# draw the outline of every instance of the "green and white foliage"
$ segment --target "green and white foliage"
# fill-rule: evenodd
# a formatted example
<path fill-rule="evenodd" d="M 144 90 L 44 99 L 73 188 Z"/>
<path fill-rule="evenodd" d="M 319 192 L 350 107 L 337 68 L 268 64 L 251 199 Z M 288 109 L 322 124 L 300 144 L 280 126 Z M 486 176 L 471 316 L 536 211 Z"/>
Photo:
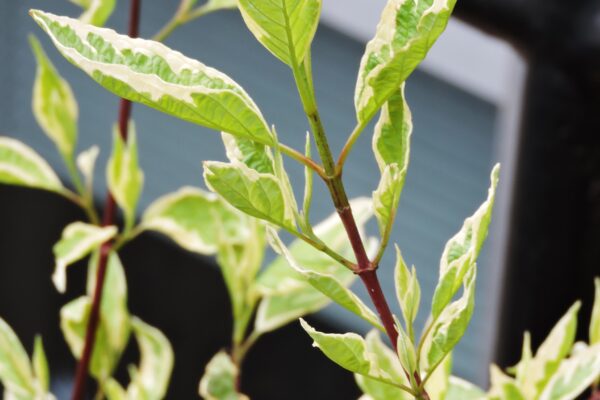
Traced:
<path fill-rule="evenodd" d="M 335 288 L 339 292 L 340 287 L 347 287 L 355 278 L 354 274 L 328 255 L 302 240 L 298 239 L 290 244 L 288 256 L 280 255 L 258 276 L 258 290 L 264 298 L 259 305 L 256 318 L 255 329 L 260 332 L 267 332 L 278 328 L 307 314 L 321 309 L 330 303 L 330 299 L 312 285 L 305 275 L 290 267 L 289 258 L 302 270 L 315 276 L 323 276 L 330 281 L 335 278 Z M 314 227 L 314 234 L 321 242 L 337 253 L 347 258 L 352 258 L 352 250 L 347 240 L 343 225 L 335 213 Z M 362 231 L 367 222 L 373 214 L 371 202 L 367 199 L 361 198 L 351 202 L 358 226 Z"/>
<path fill-rule="evenodd" d="M 104 387 L 108 400 L 160 400 L 165 398 L 174 363 L 174 357 L 173 350 L 168 340 L 163 333 L 136 317 L 131 318 L 131 327 L 139 348 L 140 361 L 138 366 L 130 365 L 129 372 L 131 380 L 126 390 L 114 379 L 109 379 Z"/>
<path fill-rule="evenodd" d="M 396 248 L 395 284 L 396 292 L 396 296 L 403 316 L 404 322 L 410 337 L 414 341 L 413 328 L 413 324 L 418 313 L 421 295 L 421 291 L 414 265 L 410 271 L 401 255 L 398 245 Z"/>
<path fill-rule="evenodd" d="M 267 232 L 270 245 L 279 255 L 283 256 L 289 265 L 306 281 L 316 289 L 335 302 L 368 322 L 379 329 L 383 330 L 378 317 L 355 294 L 347 288 L 332 275 L 316 271 L 300 266 L 278 236 L 275 230 L 271 228 L 267 228 Z"/>
<path fill-rule="evenodd" d="M 34 10 L 31 15 L 50 37 L 63 56 L 86 73 L 106 89 L 123 98 L 144 104 L 184 120 L 268 145 L 274 145 L 274 138 L 257 106 L 241 87 L 226 75 L 157 42 L 131 38 L 108 29 L 95 27 L 70 18 Z"/>
<path fill-rule="evenodd" d="M 76 160 L 76 164 L 82 174 L 84 178 L 85 188 L 85 194 L 90 200 L 93 196 L 93 184 L 94 172 L 96 161 L 98 157 L 100 150 L 98 146 L 93 146 L 88 149 L 82 152 L 78 155 Z"/>
<path fill-rule="evenodd" d="M 249 29 L 263 46 L 284 63 L 294 68 L 301 64 L 309 51 L 311 43 L 317 29 L 321 8 L 321 0 L 283 0 L 275 2 L 267 1 L 239 0 L 238 5 L 245 22 Z"/>
<path fill-rule="evenodd" d="M 123 209 L 125 220 L 125 231 L 131 229 L 135 221 L 137 204 L 142 190 L 144 179 L 143 171 L 139 167 L 136 131 L 132 120 L 129 124 L 127 142 L 124 141 L 116 124 L 113 129 L 113 147 L 112 154 L 108 162 L 106 171 L 108 187 L 117 204 Z"/>
<path fill-rule="evenodd" d="M 127 307 L 127 290 L 125 274 L 121 263 L 116 253 L 110 253 L 107 263 L 106 276 L 103 290 L 111 295 L 103 296 L 100 306 L 100 321 L 96 336 L 96 342 L 90 364 L 90 372 L 101 384 L 110 378 L 128 342 L 131 328 L 130 317 Z M 61 319 L 61 328 L 65 338 L 74 356 L 79 359 L 83 350 L 86 330 L 93 297 L 96 286 L 96 274 L 99 255 L 97 251 L 94 256 L 90 258 L 88 274 L 87 295 L 79 297 L 63 306 L 60 313 Z"/>
<path fill-rule="evenodd" d="M 496 165 L 491 174 L 491 184 L 487 199 L 472 216 L 466 219 L 460 231 L 448 241 L 444 249 L 440 263 L 440 274 L 433 298 L 432 313 L 433 318 L 437 318 L 459 289 L 467 273 L 475 268 L 475 263 L 487 234 L 494 202 L 500 167 Z"/>
<path fill-rule="evenodd" d="M 199 389 L 199 394 L 206 400 L 248 400 L 247 396 L 238 393 L 236 389 L 236 381 L 239 375 L 238 367 L 234 364 L 229 355 L 222 351 L 215 355 L 207 365 L 205 372 L 200 382 Z"/>
<path fill-rule="evenodd" d="M 183 187 L 177 191 L 166 195 L 154 201 L 144 212 L 140 226 L 142 229 L 156 231 L 165 235 L 187 250 L 205 255 L 215 255 L 219 249 L 221 241 L 228 241 L 238 243 L 243 241 L 249 237 L 250 233 L 243 225 L 248 218 L 230 207 L 220 198 L 214 194 L 192 187 Z"/>
<path fill-rule="evenodd" d="M 448 389 L 444 398 L 446 400 L 481 400 L 485 399 L 485 393 L 481 389 L 469 382 L 455 376 L 451 376 L 449 379 Z"/>
<path fill-rule="evenodd" d="M 67 163 L 72 163 L 73 156 L 77 141 L 77 129 L 78 107 L 73 93 L 68 83 L 59 74 L 45 53 L 40 43 L 34 36 L 30 34 L 29 41 L 37 62 L 37 70 L 33 88 L 32 103 L 33 113 L 38 123 L 45 133 L 53 142 Z"/>
<path fill-rule="evenodd" d="M 509 370 L 514 376 L 507 375 L 494 365 L 491 369 L 491 388 L 485 399 L 492 400 L 527 400 L 531 399 L 546 400 L 572 400 L 576 398 L 600 378 L 600 345 L 596 344 L 574 343 L 577 320 L 577 312 L 581 306 L 577 301 L 558 322 L 538 349 L 534 355 L 531 349 L 529 334 L 525 334 L 522 357 L 518 364 Z"/>
<path fill-rule="evenodd" d="M 53 250 L 56 265 L 52 279 L 58 291 L 63 293 L 66 289 L 66 270 L 69 265 L 85 257 L 98 248 L 104 243 L 114 238 L 117 233 L 117 228 L 113 226 L 101 227 L 81 222 L 75 222 L 68 225 L 63 231 L 61 239 L 54 245 Z"/>
<path fill-rule="evenodd" d="M 455 4 L 457 0 L 388 0 L 377 28 L 375 37 L 367 44 L 366 49 L 361 61 L 355 94 L 355 104 L 358 121 L 363 122 L 369 121 L 379 109 L 398 89 L 423 59 L 440 34 L 444 31 Z"/>
<path fill-rule="evenodd" d="M 55 173 L 45 160 L 32 149 L 18 140 L 3 136 L 0 136 L 0 183 L 47 190 L 55 192 L 62 192 L 64 189 L 59 179 Z"/>
<path fill-rule="evenodd" d="M 34 348 L 33 358 L 31 361 L 22 344 L 15 333 L 5 321 L 0 318 L 0 382 L 4 388 L 4 399 L 23 400 L 55 400 L 55 398 L 49 391 L 49 375 L 47 361 L 40 337 L 36 338 Z"/>
<path fill-rule="evenodd" d="M 267 221 L 275 225 L 291 230 L 295 230 L 295 211 L 284 192 L 281 181 L 275 174 L 258 172 L 239 161 L 235 160 L 229 163 L 212 161 L 204 163 L 204 177 L 207 185 L 235 208 L 253 217 Z"/>
<path fill-rule="evenodd" d="M 382 175 L 377 190 L 373 192 L 373 202 L 383 244 L 387 243 L 392 228 L 405 179 L 408 167 L 410 150 L 410 138 L 412 131 L 412 117 L 404 96 L 404 84 L 400 89 L 395 92 L 383 106 L 379 120 L 376 125 L 372 145 L 376 160 Z"/>
<path fill-rule="evenodd" d="M 79 18 L 83 22 L 98 26 L 103 26 L 111 15 L 114 10 L 116 4 L 116 0 L 71 0 L 71 2 L 78 5 L 85 10 Z"/>

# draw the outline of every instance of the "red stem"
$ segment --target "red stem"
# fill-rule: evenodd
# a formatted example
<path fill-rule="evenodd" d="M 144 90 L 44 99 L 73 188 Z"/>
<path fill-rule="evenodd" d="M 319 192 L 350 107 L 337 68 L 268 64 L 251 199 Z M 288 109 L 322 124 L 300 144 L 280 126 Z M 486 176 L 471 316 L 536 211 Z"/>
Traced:
<path fill-rule="evenodd" d="M 112 242 L 106 242 L 101 246 L 97 270 L 96 281 L 88 323 L 86 328 L 86 332 L 84 346 L 76 371 L 75 380 L 71 400 L 82 400 L 84 395 L 89 371 L 89 367 L 95 343 L 96 335 L 100 319 L 100 308 L 105 279 L 106 270 L 108 259 L 112 246 Z M 123 140 L 127 140 L 128 132 L 128 123 L 130 119 L 131 111 L 131 102 L 121 98 L 119 106 L 119 115 L 118 122 L 120 135 Z M 130 5 L 129 24 L 128 33 L 130 37 L 137 37 L 139 28 L 139 20 L 141 0 L 131 0 Z M 103 226 L 115 225 L 116 217 L 116 203 L 112 195 L 108 193 L 106 198 L 102 223 Z"/>
<path fill-rule="evenodd" d="M 383 325 L 394 349 L 397 351 L 397 346 L 398 332 L 395 327 L 394 320 L 390 309 L 382 290 L 375 270 L 368 270 L 358 274 L 367 289 L 370 297 L 374 305 L 377 310 Z"/>

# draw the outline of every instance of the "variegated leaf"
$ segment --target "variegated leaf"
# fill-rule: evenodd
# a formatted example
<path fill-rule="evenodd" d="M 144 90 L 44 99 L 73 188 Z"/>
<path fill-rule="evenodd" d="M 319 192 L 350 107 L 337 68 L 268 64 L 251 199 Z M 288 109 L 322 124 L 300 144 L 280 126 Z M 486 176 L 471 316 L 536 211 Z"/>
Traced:
<path fill-rule="evenodd" d="M 238 5 L 245 22 L 250 30 L 258 40 L 262 44 L 281 61 L 294 68 L 300 65 L 309 50 L 314 35 L 318 25 L 321 8 L 321 0 L 287 0 L 269 1 L 239 0 Z"/>
<path fill-rule="evenodd" d="M 23 346 L 15 333 L 11 328 L 4 320 L 0 318 L 0 382 L 8 392 L 12 393 L 15 397 L 24 399 L 29 398 L 35 398 L 36 394 L 36 382 L 29 358 Z"/>
<path fill-rule="evenodd" d="M 581 304 L 577 301 L 558 322 L 538 349 L 535 355 L 526 365 L 522 374 L 518 380 L 523 393 L 526 398 L 536 398 L 541 393 L 548 382 L 559 367 L 562 361 L 570 352 L 574 342 L 575 338 L 577 323 L 577 314 Z"/>
<path fill-rule="evenodd" d="M 387 345 L 383 343 L 377 331 L 372 331 L 367 334 L 365 339 L 367 350 L 374 357 L 376 365 L 389 380 L 402 384 L 405 386 L 411 386 L 403 371 L 397 355 Z M 396 386 L 382 382 L 359 374 L 355 374 L 355 378 L 362 391 L 374 400 L 387 400 L 391 399 L 406 400 L 412 400 L 415 398 Z"/>
<path fill-rule="evenodd" d="M 475 263 L 488 232 L 497 187 L 499 172 L 499 165 L 496 165 L 491 174 L 491 183 L 486 200 L 473 215 L 465 220 L 461 230 L 448 241 L 445 247 L 441 258 L 439 279 L 434 294 L 432 308 L 432 317 L 437 317 L 451 300 L 460 287 L 467 272 L 474 268 Z"/>
<path fill-rule="evenodd" d="M 238 161 L 246 165 L 259 173 L 263 173 L 274 174 L 274 161 L 270 149 L 264 145 L 247 139 L 238 137 L 222 132 L 222 138 L 226 151 L 227 158 L 232 162 Z"/>
<path fill-rule="evenodd" d="M 142 229 L 157 231 L 169 237 L 179 245 L 187 250 L 206 255 L 215 254 L 219 248 L 219 242 L 223 240 L 238 243 L 248 236 L 249 232 L 245 225 L 245 217 L 226 204 L 214 194 L 192 187 L 184 187 L 173 193 L 168 194 L 154 201 L 147 209 L 142 218 L 141 225 Z"/>
<path fill-rule="evenodd" d="M 19 141 L 8 137 L 0 136 L 0 183 L 23 186 L 40 189 L 58 192 L 62 191 L 63 187 L 59 179 L 47 162 L 31 148 Z"/>
<path fill-rule="evenodd" d="M 361 61 L 355 94 L 355 104 L 358 120 L 363 122 L 369 121 L 381 106 L 403 83 L 425 57 L 428 51 L 445 28 L 457 0 L 430 0 L 426 1 L 406 0 L 388 0 L 377 28 L 375 37 L 367 44 L 366 49 Z"/>
<path fill-rule="evenodd" d="M 72 162 L 73 156 L 77 141 L 77 129 L 78 107 L 74 95 L 68 82 L 61 77 L 45 53 L 40 43 L 34 36 L 30 34 L 29 41 L 37 62 L 36 77 L 34 83 L 32 101 L 33 113 L 38 123 L 45 133 L 55 144 L 63 158 L 68 162 Z"/>
<path fill-rule="evenodd" d="M 576 398 L 588 388 L 600 375 L 600 343 L 589 347 L 561 363 L 559 368 L 549 381 L 538 400 L 571 400 Z"/>
<path fill-rule="evenodd" d="M 292 230 L 295 230 L 294 212 L 286 201 L 280 182 L 274 175 L 266 173 L 260 173 L 237 160 L 231 163 L 209 162 L 204 162 L 204 177 L 208 186 L 234 207 L 247 214 L 255 217 Z"/>
<path fill-rule="evenodd" d="M 68 225 L 63 231 L 61 239 L 54 245 L 53 250 L 56 264 L 54 273 L 52 279 L 58 291 L 63 293 L 66 289 L 66 268 L 71 264 L 83 258 L 89 254 L 94 250 L 99 248 L 102 244 L 111 239 L 117 234 L 117 228 L 113 226 L 101 227 L 81 222 L 75 222 Z"/>
<path fill-rule="evenodd" d="M 137 140 L 134 123 L 130 121 L 129 126 L 127 144 L 122 138 L 117 125 L 113 127 L 113 150 L 107 165 L 106 173 L 108 185 L 110 192 L 119 206 L 123 209 L 124 213 L 126 230 L 130 229 L 134 225 L 137 205 L 142 189 L 144 180 L 144 175 L 139 165 L 138 159 Z"/>
<path fill-rule="evenodd" d="M 133 331 L 137 341 L 140 353 L 140 361 L 138 367 L 130 366 L 131 382 L 128 388 L 128 393 L 129 399 L 159 400 L 165 398 L 167 391 L 174 363 L 174 355 L 173 350 L 168 340 L 162 332 L 156 328 L 149 325 L 138 318 L 133 317 L 131 321 Z"/>
<path fill-rule="evenodd" d="M 448 390 L 443 400 L 485 400 L 486 398 L 485 392 L 483 392 L 480 388 L 469 382 L 460 378 L 453 376 L 449 377 L 449 385 Z"/>
<path fill-rule="evenodd" d="M 268 237 L 272 248 L 286 259 L 287 263 L 309 283 L 316 289 L 339 305 L 363 319 L 378 329 L 384 330 L 376 314 L 367 306 L 359 298 L 332 275 L 327 274 L 314 271 L 299 265 L 285 245 L 280 240 L 275 230 L 271 228 L 267 228 Z"/>
<path fill-rule="evenodd" d="M 219 351 L 211 360 L 207 365 L 205 372 L 200 382 L 199 389 L 199 394 L 206 400 L 248 400 L 248 397 L 237 392 L 236 387 L 236 383 L 239 373 L 238 368 L 233 362 L 228 354 L 223 351 Z"/>
<path fill-rule="evenodd" d="M 317 331 L 313 328 L 304 320 L 300 318 L 300 322 L 303 328 L 314 341 L 313 346 L 318 348 L 331 360 L 340 366 L 352 372 L 392 383 L 392 378 L 380 369 L 376 362 L 374 356 L 367 348 L 365 340 L 358 335 L 353 333 L 337 334 L 326 334 Z"/>
<path fill-rule="evenodd" d="M 530 398 L 524 395 L 518 383 L 512 378 L 507 375 L 499 368 L 495 365 L 492 365 L 490 369 L 491 383 L 491 387 L 487 395 L 486 399 L 493 400 L 529 400 Z"/>
<path fill-rule="evenodd" d="M 82 22 L 91 24 L 97 26 L 103 26 L 111 15 L 114 10 L 116 4 L 116 0 L 76 0 L 75 2 L 85 9 L 83 13 L 79 18 Z"/>
<path fill-rule="evenodd" d="M 263 297 L 257 312 L 255 330 L 262 332 L 268 332 L 295 320 L 304 315 L 317 311 L 330 303 L 329 299 L 309 284 L 300 273 L 291 268 L 285 257 L 279 256 L 265 268 L 258 278 L 258 289 Z M 348 286 L 356 277 L 353 273 L 333 259 L 300 239 L 296 239 L 289 247 L 289 251 L 294 260 L 305 268 L 318 273 L 334 276 L 343 286 Z M 335 213 L 314 227 L 314 233 L 333 250 L 345 257 L 351 259 L 353 254 L 343 226 Z M 364 231 L 364 226 L 372 215 L 372 207 L 369 200 L 364 198 L 350 201 L 360 232 Z"/>
<path fill-rule="evenodd" d="M 374 207 L 382 238 L 386 242 L 390 234 L 404 183 L 409 161 L 410 145 L 410 138 L 412 131 L 412 117 L 404 96 L 404 87 L 400 87 L 384 105 L 373 137 L 373 151 L 382 176 L 377 190 L 373 192 Z"/>
<path fill-rule="evenodd" d="M 412 332 L 412 325 L 418 313 L 420 303 L 421 293 L 420 287 L 414 266 L 409 270 L 401 254 L 398 246 L 396 244 L 395 289 L 396 287 L 396 294 L 403 316 L 406 326 L 410 328 L 408 332 Z"/>
<path fill-rule="evenodd" d="M 96 161 L 100 151 L 99 147 L 94 145 L 88 149 L 82 152 L 77 156 L 76 163 L 84 178 L 86 189 L 85 187 L 87 196 L 92 197 L 93 195 L 93 186 L 94 172 Z"/>
<path fill-rule="evenodd" d="M 258 108 L 244 90 L 228 76 L 157 42 L 131 38 L 108 29 L 94 27 L 73 19 L 34 10 L 30 14 L 50 37 L 60 52 L 70 61 L 108 90 L 123 98 L 144 104 L 181 119 L 268 145 L 274 145 L 273 137 Z"/>
<path fill-rule="evenodd" d="M 125 274 L 117 254 L 111 253 L 108 260 L 104 289 L 109 295 L 102 297 L 100 308 L 100 323 L 96 335 L 96 340 L 90 364 L 90 373 L 101 382 L 106 381 L 112 374 L 128 342 L 130 333 L 130 317 L 127 308 L 127 291 Z M 60 312 L 61 320 L 61 329 L 73 355 L 79 360 L 83 350 L 91 305 L 95 287 L 95 281 L 98 259 L 98 251 L 90 260 L 88 274 L 87 295 L 76 299 L 63 306 Z"/>
<path fill-rule="evenodd" d="M 430 375 L 452 350 L 460 340 L 464 334 L 470 321 L 474 308 L 476 269 L 472 269 L 464 278 L 464 288 L 462 296 L 445 308 L 433 321 L 433 325 L 428 336 L 424 338 L 423 353 L 421 359 L 421 370 Z"/>

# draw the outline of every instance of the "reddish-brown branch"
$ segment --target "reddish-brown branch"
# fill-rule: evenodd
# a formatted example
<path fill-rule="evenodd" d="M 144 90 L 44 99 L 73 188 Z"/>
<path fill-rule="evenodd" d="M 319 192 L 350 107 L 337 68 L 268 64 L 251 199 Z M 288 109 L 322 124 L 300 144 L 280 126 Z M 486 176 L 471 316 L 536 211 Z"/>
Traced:
<path fill-rule="evenodd" d="M 84 346 L 76 371 L 71 400 L 82 400 L 84 396 L 89 370 L 90 363 L 95 343 L 96 335 L 100 319 L 100 307 L 102 298 L 108 259 L 112 245 L 110 241 L 101 246 L 96 275 L 96 280 L 86 332 Z M 131 102 L 121 98 L 119 106 L 119 112 L 118 123 L 120 136 L 126 141 L 128 134 L 128 124 L 131 113 Z M 131 0 L 130 7 L 129 22 L 128 33 L 130 37 L 137 37 L 139 29 L 139 20 L 141 0 Z M 102 222 L 103 226 L 113 225 L 116 220 L 116 203 L 112 195 L 109 192 L 105 201 L 103 218 Z"/>
<path fill-rule="evenodd" d="M 358 274 L 364 284 L 375 307 L 379 315 L 383 325 L 394 349 L 397 350 L 398 331 L 395 327 L 393 316 L 386 300 L 381 287 L 375 270 L 369 270 Z"/>

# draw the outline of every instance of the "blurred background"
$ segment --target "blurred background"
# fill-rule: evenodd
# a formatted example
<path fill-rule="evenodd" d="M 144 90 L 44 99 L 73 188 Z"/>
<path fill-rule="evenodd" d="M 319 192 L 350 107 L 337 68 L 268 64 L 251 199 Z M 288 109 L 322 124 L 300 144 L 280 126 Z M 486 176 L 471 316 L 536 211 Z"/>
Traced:
<path fill-rule="evenodd" d="M 581 1 L 569 6 L 558 0 L 460 0 L 454 18 L 419 70 L 409 78 L 406 90 L 414 121 L 411 163 L 392 240 L 399 244 L 408 263 L 416 266 L 423 290 L 421 310 L 427 310 L 438 276 L 439 259 L 445 243 L 486 197 L 492 164 L 502 162 L 501 180 L 490 235 L 480 258 L 476 307 L 471 326 L 454 354 L 455 374 L 486 387 L 490 361 L 506 367 L 518 359 L 523 330 L 531 330 L 535 346 L 575 299 L 583 299 L 582 323 L 588 318 L 593 290 L 592 276 L 600 274 L 600 103 L 599 99 L 600 7 L 595 1 Z M 194 398 L 198 380 L 212 354 L 227 345 L 231 324 L 225 287 L 213 261 L 188 254 L 160 236 L 144 234 L 121 251 L 129 283 L 131 311 L 165 332 L 175 347 L 176 363 L 169 398 Z M 74 266 L 69 273 L 69 291 L 61 297 L 49 281 L 53 266 L 51 250 L 65 224 L 83 217 L 78 209 L 52 194 L 0 185 L 0 315 L 10 323 L 28 346 L 37 331 L 44 335 L 59 398 L 66 398 L 74 365 L 57 326 L 60 306 L 83 291 L 85 270 Z M 104 165 L 110 150 L 111 128 L 116 118 L 118 100 L 60 57 L 26 13 L 30 7 L 76 17 L 80 10 L 66 1 L 0 1 L 0 134 L 21 139 L 42 154 L 63 177 L 67 176 L 56 150 L 37 125 L 31 113 L 31 89 L 36 66 L 27 42 L 27 34 L 34 31 L 57 67 L 73 88 L 80 108 L 79 151 L 98 143 L 102 149 L 96 173 L 96 196 L 100 205 L 105 195 Z M 177 30 L 165 44 L 227 73 L 248 91 L 285 143 L 301 150 L 308 127 L 288 68 L 265 51 L 248 32 L 238 12 L 226 11 L 208 15 Z M 313 46 L 315 84 L 321 112 L 334 151 L 339 151 L 355 123 L 353 97 L 358 66 L 366 41 L 372 37 L 385 0 L 325 0 L 321 24 Z M 242 388 L 255 399 L 349 399 L 359 395 L 351 377 L 310 347 L 310 340 L 295 323 L 262 339 L 247 359 Z M 203 186 L 201 160 L 225 158 L 219 135 L 135 104 L 133 113 L 146 180 L 140 210 L 159 196 L 185 185 Z M 378 170 L 370 149 L 372 126 L 365 131 L 351 155 L 344 177 L 350 197 L 369 196 L 378 181 Z M 143 2 L 140 37 L 151 37 L 177 8 L 178 1 Z M 311 319 L 322 330 L 366 332 L 369 327 L 333 305 Z M 324 187 L 316 185 L 313 220 L 323 219 L 333 211 Z M 382 261 L 380 274 L 383 287 L 393 299 L 393 255 L 391 251 Z M 126 32 L 127 1 L 121 0 L 107 26 Z M 291 177 L 302 191 L 303 171 L 288 160 Z M 368 301 L 366 294 L 358 284 L 354 289 Z M 132 347 L 123 364 L 136 355 Z"/>

